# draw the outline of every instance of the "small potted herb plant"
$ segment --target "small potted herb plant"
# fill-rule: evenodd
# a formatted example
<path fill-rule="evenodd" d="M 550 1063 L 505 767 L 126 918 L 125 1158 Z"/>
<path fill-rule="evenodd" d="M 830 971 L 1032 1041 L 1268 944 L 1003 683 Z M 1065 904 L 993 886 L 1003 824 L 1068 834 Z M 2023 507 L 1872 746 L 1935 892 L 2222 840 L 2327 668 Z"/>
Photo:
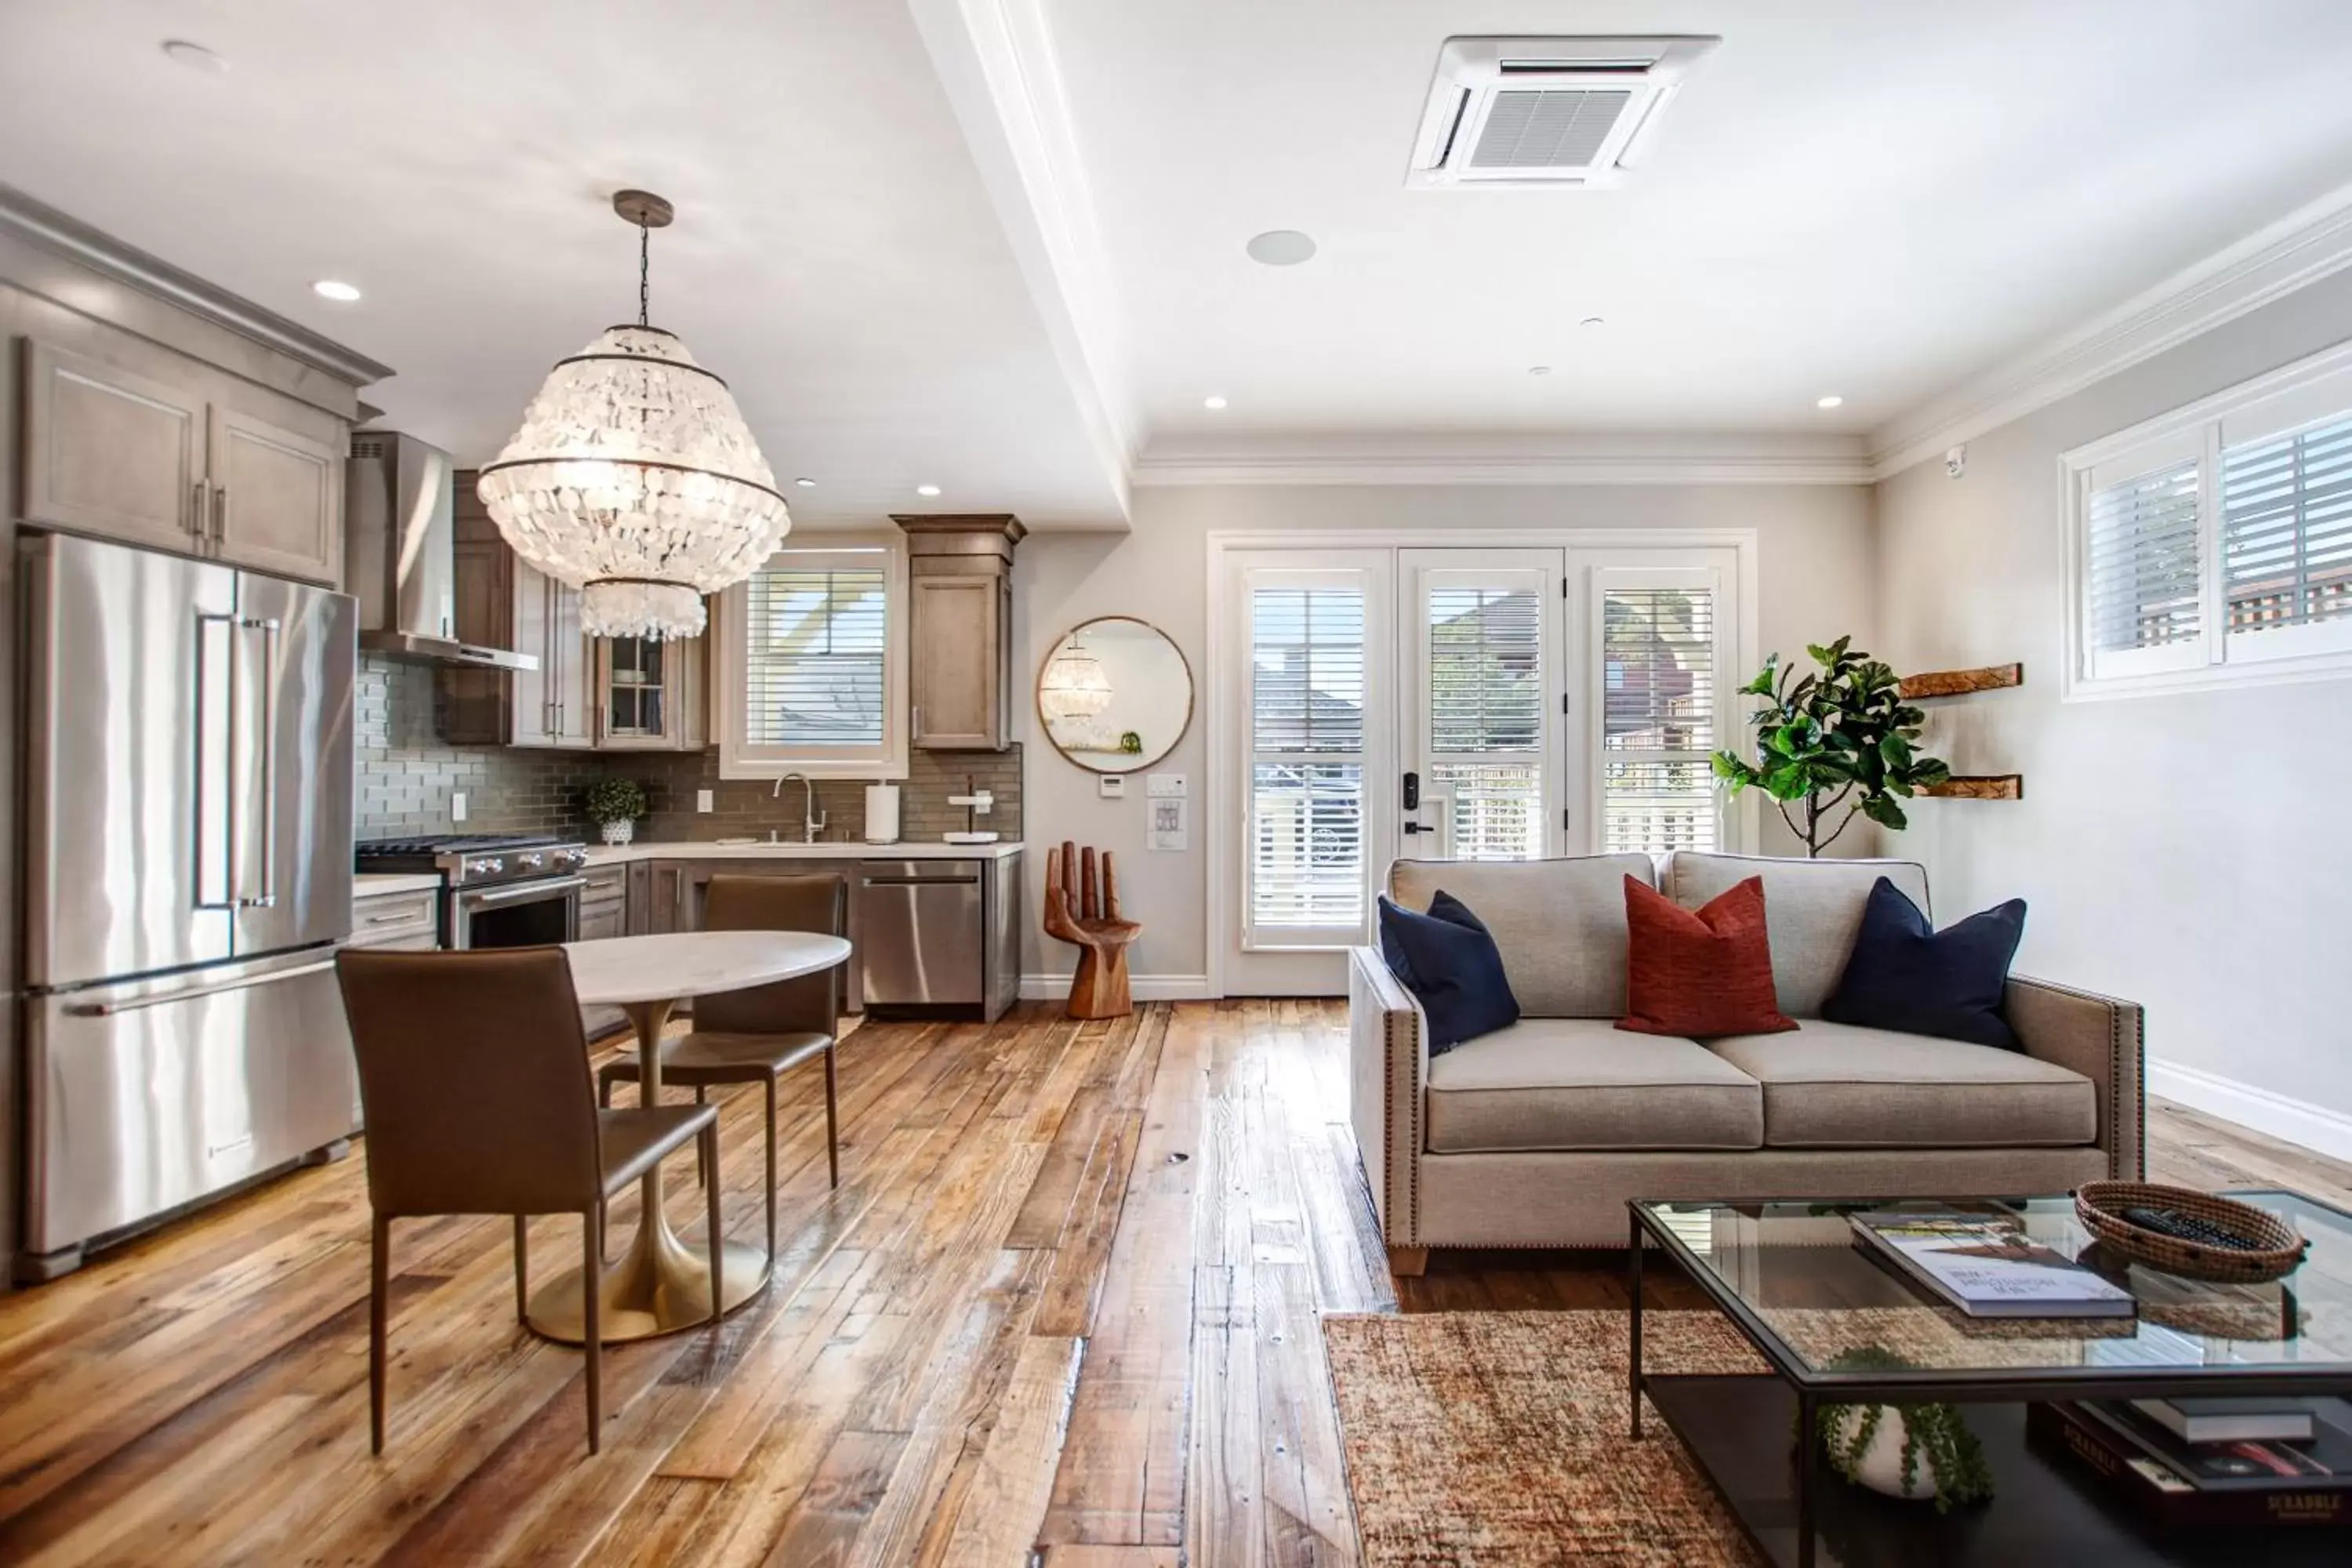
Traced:
<path fill-rule="evenodd" d="M 1992 1478 L 1980 1443 L 1951 1403 L 1930 1403 L 1904 1405 L 1824 1405 L 1817 1411 L 1814 1438 L 1824 1446 L 1830 1464 L 1846 1480 L 1895 1498 L 1933 1499 L 1937 1511 L 1947 1512 L 1954 1504 L 1988 1501 L 1993 1494 Z M 1885 1371 L 1912 1365 L 1901 1357 L 1873 1345 L 1841 1353 L 1828 1363 L 1832 1371 Z"/>
<path fill-rule="evenodd" d="M 604 777 L 588 787 L 582 805 L 586 815 L 600 826 L 604 841 L 610 845 L 626 845 L 633 841 L 635 820 L 646 814 L 650 806 L 645 790 L 636 781 L 624 777 Z"/>

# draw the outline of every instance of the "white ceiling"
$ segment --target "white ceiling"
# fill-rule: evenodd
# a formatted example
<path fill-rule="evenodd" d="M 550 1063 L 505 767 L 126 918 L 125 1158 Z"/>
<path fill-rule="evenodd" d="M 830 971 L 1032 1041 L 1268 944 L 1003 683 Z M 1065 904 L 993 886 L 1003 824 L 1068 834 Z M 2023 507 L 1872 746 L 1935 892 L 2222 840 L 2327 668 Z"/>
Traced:
<path fill-rule="evenodd" d="M 655 238 L 654 314 L 731 383 L 761 444 L 805 523 L 873 523 L 891 510 L 1009 510 L 1043 527 L 1121 526 L 1137 462 L 1244 474 L 1266 457 L 1450 449 L 1507 467 L 1541 445 L 1703 435 L 1803 466 L 1808 449 L 1853 454 L 1936 399 L 2339 186 L 2352 162 L 2352 4 L 2331 0 L 1990 0 L 1932 7 L 1865 1 L 1186 0 L 1181 5 L 1042 0 L 414 0 L 370 13 L 300 0 L 0 0 L 0 180 L 400 369 L 367 394 L 398 425 L 479 460 L 501 445 L 548 364 L 634 310 L 634 238 L 605 205 L 612 188 L 642 184 L 678 203 L 679 225 Z M 1444 37 L 1575 31 L 1720 33 L 1633 180 L 1608 192 L 1406 190 L 1403 166 Z M 1321 247 L 1306 266 L 1270 269 L 1244 256 L 1252 234 L 1303 228 Z M 174 36 L 204 42 L 232 63 L 219 77 L 171 64 L 157 47 Z M 315 278 L 348 278 L 367 298 L 338 308 L 309 292 Z"/>
<path fill-rule="evenodd" d="M 1977 0 L 1940 6 L 1853 0 L 1681 0 L 1672 3 L 1187 0 L 1181 5 L 1045 0 L 1150 455 L 1273 434 L 1871 431 L 1959 379 L 2069 328 L 2345 181 L 2352 167 L 2352 5 L 2337 0 Z M 1402 177 L 1442 40 L 1450 35 L 1719 33 L 1725 41 L 1692 74 L 1645 163 L 1622 188 L 1595 192 L 1406 190 Z M 1278 226 L 1310 232 L 1321 250 L 1303 267 L 1266 268 L 1243 254 L 1251 235 Z"/>
<path fill-rule="evenodd" d="M 803 523 L 878 522 L 890 510 L 1015 510 L 1034 526 L 1121 524 L 1120 477 L 1097 454 L 909 13 L 901 5 L 816 0 L 407 0 L 373 9 L 292 0 L 6 0 L 0 4 L 0 180 L 399 370 L 366 393 L 394 425 L 482 460 L 505 442 L 550 363 L 635 311 L 635 235 L 610 212 L 609 192 L 637 184 L 672 198 L 679 221 L 653 239 L 653 315 L 730 383 L 779 479 L 816 478 L 814 489 L 784 489 Z M 231 62 L 218 77 L 173 65 L 158 47 L 173 37 L 199 40 Z M 361 304 L 332 307 L 310 291 L 318 278 L 346 279 L 366 290 Z"/>

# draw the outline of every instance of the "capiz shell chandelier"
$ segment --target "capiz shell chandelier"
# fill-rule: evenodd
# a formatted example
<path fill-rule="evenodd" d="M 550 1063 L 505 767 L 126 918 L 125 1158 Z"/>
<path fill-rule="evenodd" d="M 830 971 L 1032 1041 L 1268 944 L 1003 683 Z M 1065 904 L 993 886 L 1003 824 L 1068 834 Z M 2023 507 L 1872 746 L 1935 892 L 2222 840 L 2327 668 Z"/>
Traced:
<path fill-rule="evenodd" d="M 557 363 L 527 409 L 520 429 L 479 478 L 478 493 L 509 546 L 530 565 L 583 591 L 582 626 L 590 637 L 698 637 L 707 625 L 702 596 L 743 580 L 763 563 L 791 527 L 787 507 L 724 381 L 698 365 L 676 335 L 648 324 L 648 236 L 672 221 L 672 205 L 651 193 L 626 190 L 613 197 L 615 212 L 640 229 L 639 321 L 607 329 L 579 353 Z"/>
<path fill-rule="evenodd" d="M 1040 683 L 1040 704 L 1050 719 L 1070 720 L 1097 716 L 1108 707 L 1114 694 L 1107 674 L 1097 658 L 1072 635 L 1050 660 Z"/>

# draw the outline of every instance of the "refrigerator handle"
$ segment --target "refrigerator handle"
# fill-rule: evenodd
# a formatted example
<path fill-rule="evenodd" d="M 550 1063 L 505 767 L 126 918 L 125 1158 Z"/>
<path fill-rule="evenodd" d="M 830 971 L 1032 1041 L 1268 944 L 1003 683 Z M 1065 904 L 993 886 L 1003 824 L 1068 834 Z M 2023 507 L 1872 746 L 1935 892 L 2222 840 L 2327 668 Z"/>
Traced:
<path fill-rule="evenodd" d="M 277 618 L 246 618 L 240 623 L 244 629 L 260 631 L 263 641 L 261 677 L 261 717 L 262 753 L 259 774 L 263 781 L 262 816 L 259 843 L 261 895 L 237 898 L 241 907 L 269 908 L 276 904 L 275 851 L 278 830 L 278 745 L 277 726 L 278 647 L 281 624 Z"/>
<path fill-rule="evenodd" d="M 196 795 L 195 908 L 206 910 L 233 910 L 237 902 L 238 834 L 235 752 L 239 702 L 236 616 L 201 613 L 197 617 L 195 719 L 198 755 L 194 776 Z M 219 816 L 218 897 L 213 897 L 206 875 L 205 837 L 214 815 Z M 226 698 L 219 729 L 213 728 L 215 713 L 212 704 L 215 641 Z M 217 747 L 216 776 L 207 776 L 208 752 Z"/>
<path fill-rule="evenodd" d="M 202 984 L 121 1002 L 68 1005 L 64 1010 L 69 1016 L 84 1017 L 106 1017 L 157 1006 L 172 1005 L 289 981 L 334 970 L 335 963 L 331 959 L 269 973 Z"/>

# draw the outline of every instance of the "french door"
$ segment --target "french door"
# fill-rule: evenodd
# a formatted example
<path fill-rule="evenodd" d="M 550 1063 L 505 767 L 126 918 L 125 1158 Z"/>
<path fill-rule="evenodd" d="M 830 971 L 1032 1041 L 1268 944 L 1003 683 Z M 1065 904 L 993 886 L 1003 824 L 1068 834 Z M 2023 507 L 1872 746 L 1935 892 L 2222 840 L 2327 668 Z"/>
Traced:
<path fill-rule="evenodd" d="M 1568 545 L 1234 552 L 1223 582 L 1235 637 L 1225 685 L 1229 765 L 1243 805 L 1223 907 L 1240 910 L 1223 968 L 1228 994 L 1328 993 L 1345 980 L 1333 952 L 1372 938 L 1375 898 L 1395 858 L 1491 859 L 1741 847 L 1712 774 L 1711 752 L 1738 740 L 1723 727 L 1741 644 L 1739 555 L 1733 545 Z"/>

